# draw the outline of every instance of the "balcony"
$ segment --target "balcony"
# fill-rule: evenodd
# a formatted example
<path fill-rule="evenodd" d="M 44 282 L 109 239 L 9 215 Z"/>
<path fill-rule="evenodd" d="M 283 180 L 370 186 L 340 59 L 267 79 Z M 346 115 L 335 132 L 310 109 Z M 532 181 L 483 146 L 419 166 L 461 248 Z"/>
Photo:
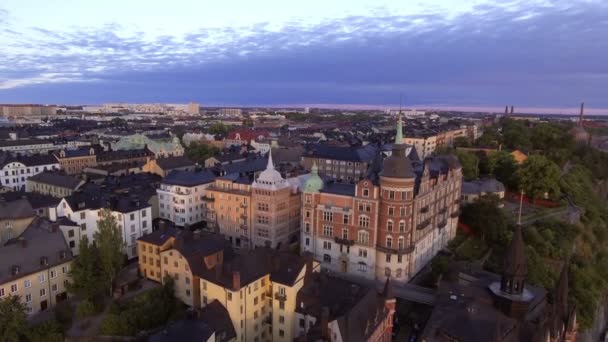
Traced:
<path fill-rule="evenodd" d="M 425 228 L 430 224 L 430 220 L 428 219 L 424 221 L 417 225 L 417 229 L 420 230 L 424 229 Z"/>
<path fill-rule="evenodd" d="M 282 294 L 278 292 L 274 294 L 276 295 L 274 296 L 275 300 L 284 301 L 286 300 L 286 294 Z"/>
<path fill-rule="evenodd" d="M 413 245 L 408 246 L 404 248 L 399 249 L 397 248 L 390 248 L 385 246 L 377 245 L 376 248 L 379 251 L 389 254 L 394 254 L 398 255 L 409 254 L 413 252 L 415 248 Z"/>
<path fill-rule="evenodd" d="M 344 245 L 351 246 L 355 244 L 355 241 L 353 240 L 345 239 L 337 237 L 336 238 L 335 236 L 334 241 L 338 244 Z"/>

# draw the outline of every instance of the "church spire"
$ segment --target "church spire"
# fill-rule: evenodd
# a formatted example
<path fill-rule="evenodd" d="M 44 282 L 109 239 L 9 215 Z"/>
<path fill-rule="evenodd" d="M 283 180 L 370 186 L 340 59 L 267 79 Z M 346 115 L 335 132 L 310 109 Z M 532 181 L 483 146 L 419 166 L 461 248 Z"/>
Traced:
<path fill-rule="evenodd" d="M 318 167 L 316 161 L 313 161 L 313 164 L 311 168 L 311 173 L 314 175 L 318 175 Z"/>

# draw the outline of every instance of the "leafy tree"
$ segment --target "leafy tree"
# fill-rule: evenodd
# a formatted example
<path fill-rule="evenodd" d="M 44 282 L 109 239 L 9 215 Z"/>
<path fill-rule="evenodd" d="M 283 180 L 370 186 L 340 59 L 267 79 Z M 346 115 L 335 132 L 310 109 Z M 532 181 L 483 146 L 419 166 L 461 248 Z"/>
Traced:
<path fill-rule="evenodd" d="M 89 300 L 84 299 L 78 306 L 76 314 L 77 314 L 78 318 L 85 318 L 91 316 L 95 313 L 95 307 L 93 303 Z"/>
<path fill-rule="evenodd" d="M 26 307 L 20 300 L 20 296 L 9 296 L 3 299 L 0 299 L 0 336 L 2 337 L 2 341 L 11 342 L 18 342 L 22 340 L 27 332 L 27 320 Z"/>
<path fill-rule="evenodd" d="M 100 211 L 100 220 L 97 221 L 98 229 L 94 236 L 99 256 L 99 264 L 105 285 L 109 288 L 109 294 L 112 295 L 113 288 L 112 284 L 115 278 L 122 266 L 124 260 L 122 250 L 123 246 L 123 242 L 120 229 L 115 218 L 109 209 L 104 209 Z"/>
<path fill-rule="evenodd" d="M 467 205 L 462 208 L 461 221 L 470 226 L 475 233 L 481 236 L 481 238 L 488 246 L 497 245 L 505 245 L 509 240 L 509 234 L 507 218 L 502 210 L 498 208 L 499 200 L 496 196 L 491 195 L 487 195 L 479 198 L 473 203 Z"/>
<path fill-rule="evenodd" d="M 99 267 L 99 258 L 98 251 L 95 245 L 89 243 L 88 239 L 86 235 L 81 238 L 79 253 L 73 260 L 70 272 L 71 280 L 68 284 L 68 291 L 77 296 L 87 300 L 93 300 L 104 291 L 101 271 Z"/>
<path fill-rule="evenodd" d="M 477 156 L 473 153 L 460 150 L 456 150 L 456 154 L 462 167 L 464 178 L 468 181 L 473 180 L 478 178 L 479 174 L 478 166 L 479 160 Z"/>
<path fill-rule="evenodd" d="M 530 139 L 530 134 L 529 130 L 524 121 L 507 119 L 503 122 L 503 126 L 502 131 L 504 143 L 508 148 L 513 149 L 517 149 L 525 151 L 530 151 L 532 147 L 532 143 Z"/>
<path fill-rule="evenodd" d="M 558 166 L 546 157 L 537 155 L 531 155 L 524 163 L 517 173 L 520 183 L 521 188 L 525 191 L 525 193 L 534 198 L 539 198 L 543 197 L 545 193 L 555 196 L 559 195 L 560 170 Z"/>
<path fill-rule="evenodd" d="M 489 127 L 484 130 L 483 134 L 479 137 L 475 143 L 477 147 L 496 148 L 502 143 L 502 137 L 498 132 L 495 127 Z"/>
<path fill-rule="evenodd" d="M 188 158 L 202 165 L 204 165 L 205 160 L 219 153 L 219 149 L 216 147 L 211 145 L 198 143 L 199 142 L 192 142 L 189 146 L 185 148 L 185 153 Z"/>
<path fill-rule="evenodd" d="M 229 129 L 227 125 L 223 124 L 222 122 L 218 122 L 213 124 L 209 127 L 209 132 L 212 134 L 224 134 L 228 133 Z"/>
<path fill-rule="evenodd" d="M 248 117 L 242 120 L 242 125 L 245 127 L 253 127 L 254 125 L 254 123 L 252 119 Z"/>
<path fill-rule="evenodd" d="M 61 324 L 55 320 L 46 320 L 41 323 L 34 326 L 28 330 L 28 341 L 33 342 L 63 342 L 64 338 L 62 329 Z"/>
<path fill-rule="evenodd" d="M 469 138 L 465 137 L 458 137 L 456 138 L 455 138 L 453 143 L 454 147 L 471 147 L 472 145 L 471 141 Z"/>
<path fill-rule="evenodd" d="M 513 156 L 509 153 L 505 151 L 499 151 L 491 153 L 488 157 L 488 170 L 490 174 L 494 175 L 495 178 L 510 188 L 518 188 L 518 181 L 516 173 L 518 169 L 518 167 Z"/>

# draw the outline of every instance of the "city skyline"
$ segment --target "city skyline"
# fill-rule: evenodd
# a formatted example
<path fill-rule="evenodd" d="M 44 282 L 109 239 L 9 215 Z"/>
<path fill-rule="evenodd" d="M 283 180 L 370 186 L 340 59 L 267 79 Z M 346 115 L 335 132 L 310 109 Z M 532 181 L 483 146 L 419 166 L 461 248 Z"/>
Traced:
<path fill-rule="evenodd" d="M 310 104 L 391 106 L 402 92 L 406 106 L 434 107 L 499 108 L 512 104 L 519 108 L 575 108 L 583 100 L 592 108 L 608 108 L 608 102 L 600 92 L 608 86 L 608 73 L 602 60 L 608 45 L 601 37 L 608 27 L 602 15 L 608 10 L 608 4 L 597 1 L 513 1 L 503 5 L 481 0 L 464 5 L 454 1 L 403 4 L 393 1 L 322 2 L 285 6 L 275 1 L 259 1 L 254 4 L 238 1 L 227 4 L 179 1 L 167 5 L 132 2 L 117 7 L 112 4 L 69 4 L 55 1 L 54 7 L 34 0 L 27 7 L 20 2 L 9 0 L 0 5 L 0 41 L 6 48 L 0 59 L 0 102 L 83 104 L 110 102 L 198 102 L 208 104 L 244 106 L 260 104 L 271 105 Z"/>

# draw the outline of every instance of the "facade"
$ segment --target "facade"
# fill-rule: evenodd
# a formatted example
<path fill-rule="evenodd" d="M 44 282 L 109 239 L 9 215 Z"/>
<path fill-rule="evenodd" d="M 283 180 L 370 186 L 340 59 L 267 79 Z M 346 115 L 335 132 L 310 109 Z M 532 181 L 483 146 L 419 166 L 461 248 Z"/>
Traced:
<path fill-rule="evenodd" d="M 0 222 L 0 247 L 9 241 L 21 235 L 25 230 L 31 224 L 35 217 L 35 213 L 31 205 L 27 200 L 22 198 L 12 201 L 6 201 L 4 195 L 0 195 Z"/>
<path fill-rule="evenodd" d="M 162 181 L 157 191 L 159 204 L 159 217 L 170 221 L 179 226 L 192 225 L 205 221 L 206 215 L 206 206 L 207 200 L 205 196 L 205 189 L 214 182 L 215 177 L 211 172 L 204 170 L 196 171 L 172 171 Z"/>
<path fill-rule="evenodd" d="M 301 197 L 297 183 L 294 185 L 282 177 L 281 175 L 274 167 L 271 153 L 269 153 L 268 166 L 253 183 L 251 187 L 252 191 L 253 225 L 253 244 L 256 246 L 264 246 L 274 248 L 293 243 L 298 241 L 300 229 L 300 219 Z"/>
<path fill-rule="evenodd" d="M 341 146 L 336 146 L 320 144 L 303 155 L 302 160 L 302 166 L 309 171 L 314 163 L 316 163 L 319 175 L 327 177 L 343 182 L 355 183 L 366 176 L 370 167 L 378 155 L 379 148 L 371 144 L 359 147 Z"/>
<path fill-rule="evenodd" d="M 242 109 L 238 108 L 220 108 L 218 112 L 220 116 L 238 116 L 238 117 L 242 116 Z"/>
<path fill-rule="evenodd" d="M 101 152 L 97 155 L 96 160 L 96 164 L 99 166 L 103 166 L 115 164 L 122 164 L 126 163 L 143 165 L 153 158 L 154 154 L 146 148 L 141 149 L 125 150 L 111 151 L 107 151 Z"/>
<path fill-rule="evenodd" d="M 41 116 L 47 116 L 56 115 L 57 111 L 57 106 L 35 105 L 37 104 L 25 105 L 7 105 L 0 105 L 0 115 L 7 117 L 18 117 Z"/>
<path fill-rule="evenodd" d="M 437 135 L 433 134 L 425 134 L 427 135 L 412 136 L 404 137 L 405 144 L 412 145 L 416 150 L 420 158 L 423 159 L 433 154 L 438 146 L 437 145 Z"/>
<path fill-rule="evenodd" d="M 52 196 L 58 198 L 66 197 L 70 195 L 85 183 L 83 179 L 61 173 L 55 172 L 42 172 L 27 179 L 26 188 L 26 192 L 33 192 Z"/>
<path fill-rule="evenodd" d="M 320 178 L 314 165 L 311 178 L 305 184 L 303 191 L 301 250 L 313 253 L 315 259 L 321 261 L 323 267 L 336 272 L 356 275 L 372 279 L 384 280 L 390 277 L 393 281 L 404 283 L 412 277 L 455 236 L 458 218 L 458 207 L 462 178 L 461 166 L 453 156 L 429 158 L 415 168 L 406 155 L 406 146 L 403 142 L 400 119 L 397 129 L 397 136 L 391 156 L 384 160 L 382 170 L 379 174 L 369 176 L 353 184 L 325 182 Z"/>
<path fill-rule="evenodd" d="M 184 149 L 177 137 L 171 138 L 165 138 L 153 139 L 145 135 L 139 134 L 124 137 L 112 145 L 112 150 L 127 150 L 142 149 L 146 148 L 154 154 L 155 158 L 178 156 L 182 156 L 184 153 Z"/>
<path fill-rule="evenodd" d="M 34 155 L 14 156 L 6 154 L 2 154 L 0 157 L 0 181 L 2 185 L 15 190 L 23 190 L 29 177 L 33 176 L 45 171 L 59 170 L 60 166 L 58 162 L 52 156 L 46 155 Z"/>
<path fill-rule="evenodd" d="M 75 150 L 69 150 L 63 149 L 56 153 L 54 155 L 60 165 L 61 169 L 68 175 L 79 174 L 86 168 L 96 166 L 97 161 L 96 158 L 96 153 L 94 148 L 90 147 L 91 148 L 83 148 Z"/>
<path fill-rule="evenodd" d="M 73 233 L 79 237 L 86 236 L 90 242 L 94 242 L 94 235 L 98 228 L 98 221 L 101 217 L 100 211 L 107 208 L 118 223 L 124 243 L 124 252 L 129 259 L 137 257 L 137 239 L 152 231 L 152 207 L 144 198 L 140 198 L 135 195 L 124 194 L 120 195 L 112 195 L 100 193 L 96 194 L 85 192 L 78 192 L 63 198 L 57 207 L 56 212 L 57 220 L 65 218 L 79 226 L 80 230 Z M 80 238 L 76 239 L 68 235 L 66 239 L 74 242 L 74 246 L 70 245 L 74 254 L 78 254 Z M 63 233 L 70 234 L 68 227 Z M 68 223 L 64 226 L 70 227 Z"/>
<path fill-rule="evenodd" d="M 42 218 L 36 218 L 19 236 L 8 244 L 0 248 L 0 295 L 0 299 L 10 296 L 19 296 L 21 301 L 26 306 L 27 314 L 32 315 L 50 309 L 63 300 L 67 299 L 67 293 L 66 286 L 69 281 L 69 271 L 73 257 L 61 233 L 55 224 Z"/>

